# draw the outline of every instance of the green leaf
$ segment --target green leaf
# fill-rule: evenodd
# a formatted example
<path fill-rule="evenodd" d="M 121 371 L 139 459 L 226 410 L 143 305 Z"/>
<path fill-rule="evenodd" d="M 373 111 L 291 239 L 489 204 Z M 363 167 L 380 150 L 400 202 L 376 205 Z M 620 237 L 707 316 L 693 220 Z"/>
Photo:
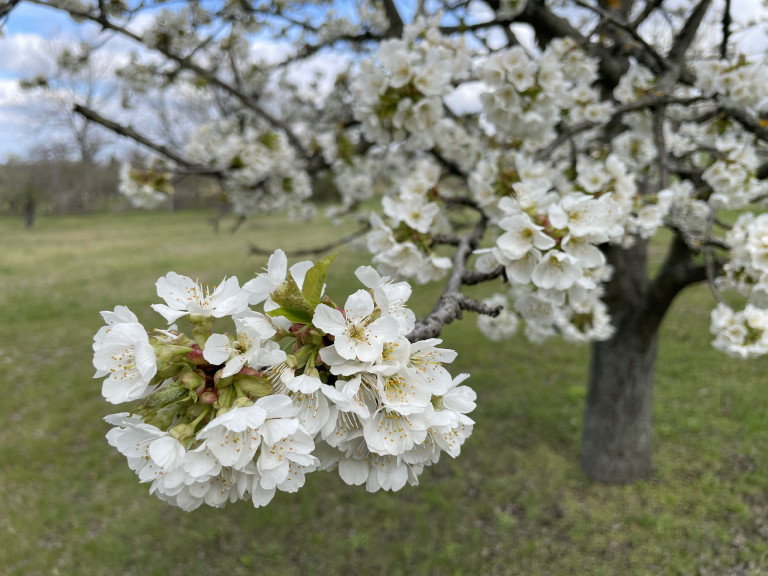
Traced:
<path fill-rule="evenodd" d="M 271 317 L 281 316 L 286 318 L 291 322 L 303 324 L 311 324 L 312 320 L 312 314 L 304 310 L 300 310 L 283 307 L 279 308 L 266 313 Z"/>
<path fill-rule="evenodd" d="M 278 305 L 288 310 L 301 311 L 307 312 L 311 316 L 315 308 L 309 304 L 299 288 L 295 280 L 289 272 L 286 281 L 273 291 L 271 297 Z"/>
<path fill-rule="evenodd" d="M 338 254 L 333 254 L 315 263 L 313 267 L 308 270 L 305 276 L 302 291 L 304 297 L 312 307 L 313 310 L 321 301 L 322 290 L 326 280 L 328 269 Z"/>

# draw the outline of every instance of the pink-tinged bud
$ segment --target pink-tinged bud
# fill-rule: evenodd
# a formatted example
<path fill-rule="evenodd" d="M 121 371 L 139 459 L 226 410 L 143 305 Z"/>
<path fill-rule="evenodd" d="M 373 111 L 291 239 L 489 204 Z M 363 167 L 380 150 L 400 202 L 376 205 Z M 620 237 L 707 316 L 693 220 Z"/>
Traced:
<path fill-rule="evenodd" d="M 214 388 L 207 388 L 199 397 L 198 402 L 205 404 L 213 404 L 218 400 L 218 395 Z"/>
<path fill-rule="evenodd" d="M 190 351 L 187 355 L 187 361 L 194 365 L 198 366 L 207 365 L 208 363 L 203 356 L 203 351 L 199 347 Z"/>
<path fill-rule="evenodd" d="M 191 390 L 199 389 L 200 386 L 205 384 L 205 375 L 197 371 L 191 371 L 193 372 L 188 372 L 182 375 L 179 380 L 182 385 L 187 388 Z"/>
<path fill-rule="evenodd" d="M 205 391 L 206 387 L 205 383 L 202 383 L 195 391 L 195 392 L 198 397 Z"/>
<path fill-rule="evenodd" d="M 246 366 L 245 366 L 240 370 L 239 374 L 249 376 L 253 376 L 258 377 L 262 374 L 259 371 L 253 368 Z"/>

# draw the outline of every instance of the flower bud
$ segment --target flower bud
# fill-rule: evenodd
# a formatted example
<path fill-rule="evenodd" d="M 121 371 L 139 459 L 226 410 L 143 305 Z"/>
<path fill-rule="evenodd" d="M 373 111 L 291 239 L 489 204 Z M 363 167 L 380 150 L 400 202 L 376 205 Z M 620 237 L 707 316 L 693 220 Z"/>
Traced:
<path fill-rule="evenodd" d="M 180 376 L 179 381 L 183 386 L 191 390 L 195 390 L 199 388 L 201 384 L 205 384 L 205 375 L 197 371 L 189 371 Z"/>
<path fill-rule="evenodd" d="M 231 386 L 222 390 L 218 390 L 218 398 L 214 404 L 214 408 L 218 409 L 223 408 L 227 408 L 231 406 L 235 396 L 234 390 Z"/>
<path fill-rule="evenodd" d="M 241 397 L 236 398 L 232 404 L 231 408 L 239 408 L 252 406 L 254 403 L 246 397 L 241 396 Z"/>
<path fill-rule="evenodd" d="M 205 404 L 213 404 L 218 400 L 218 396 L 214 388 L 206 388 L 198 398 L 198 402 Z"/>
<path fill-rule="evenodd" d="M 304 370 L 304 375 L 315 378 L 320 379 L 320 375 L 317 369 L 313 366 L 309 368 Z"/>
<path fill-rule="evenodd" d="M 210 316 L 201 314 L 189 314 L 188 316 L 189 322 L 198 326 L 202 326 L 211 322 L 212 318 Z"/>
<path fill-rule="evenodd" d="M 184 424 L 180 424 L 174 427 L 169 430 L 169 435 L 181 442 L 187 439 L 195 436 L 195 426 L 190 423 L 186 423 Z"/>
<path fill-rule="evenodd" d="M 272 384 L 266 379 L 255 376 L 244 375 L 240 374 L 236 378 L 235 380 L 242 391 L 246 394 L 253 398 L 259 398 L 265 396 L 270 395 L 274 392 Z"/>
<path fill-rule="evenodd" d="M 197 366 L 207 365 L 208 363 L 203 356 L 203 351 L 198 347 L 192 349 L 186 356 L 187 361 L 191 364 Z"/>

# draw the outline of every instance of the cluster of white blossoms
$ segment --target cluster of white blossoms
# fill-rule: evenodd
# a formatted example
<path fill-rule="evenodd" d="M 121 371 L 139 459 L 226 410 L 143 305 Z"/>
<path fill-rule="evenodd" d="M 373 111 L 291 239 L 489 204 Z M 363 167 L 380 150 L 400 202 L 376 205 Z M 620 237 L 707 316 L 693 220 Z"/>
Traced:
<path fill-rule="evenodd" d="M 711 313 L 711 331 L 715 336 L 713 347 L 731 356 L 739 358 L 755 358 L 768 353 L 768 310 L 748 304 L 744 310 L 735 311 L 724 303 L 720 303 Z"/>
<path fill-rule="evenodd" d="M 439 347 L 440 339 L 412 343 L 405 337 L 414 329 L 415 316 L 406 305 L 412 289 L 406 282 L 394 282 L 366 266 L 355 273 L 365 287 L 350 295 L 340 308 L 325 293 L 325 278 L 333 257 L 289 267 L 284 252 L 277 251 L 270 257 L 267 270 L 242 286 L 233 276 L 211 290 L 189 278 L 171 272 L 157 281 L 158 296 L 166 303 L 152 306 L 170 324 L 186 318 L 193 329 L 189 336 L 174 326 L 148 332 L 131 311 L 122 305 L 101 314 L 106 322 L 93 339 L 95 377 L 105 377 L 102 393 L 109 403 L 140 401 L 131 411 L 108 416 L 108 442 L 123 454 L 142 482 L 151 482 L 150 492 L 187 511 L 248 498 L 257 508 L 270 502 L 277 491 L 294 492 L 303 486 L 307 472 L 336 469 L 345 483 L 366 486 L 367 491 L 398 490 L 406 484 L 416 484 L 424 467 L 437 462 L 443 451 L 456 458 L 474 423 L 466 414 L 474 409 L 476 394 L 462 383 L 468 374 L 453 378 L 443 365 L 454 361 L 456 352 Z M 218 325 L 226 319 L 232 324 L 228 332 Z"/>
<path fill-rule="evenodd" d="M 607 122 L 614 109 L 609 101 L 601 101 L 599 93 L 593 86 L 597 73 L 597 61 L 589 57 L 570 40 L 556 39 L 549 44 L 539 58 L 533 60 L 520 45 L 494 53 L 479 68 L 478 75 L 488 88 L 480 95 L 484 111 L 488 121 L 500 135 L 522 144 L 523 149 L 530 152 L 544 148 L 557 137 L 556 127 L 564 120 L 570 125 L 586 121 L 597 123 Z"/>
<path fill-rule="evenodd" d="M 143 32 L 143 41 L 147 47 L 182 53 L 194 50 L 199 41 L 199 37 L 194 28 L 189 25 L 193 21 L 198 27 L 210 24 L 212 19 L 210 13 L 204 9 L 195 7 L 174 10 L 164 9 L 155 15 L 150 23 Z"/>
<path fill-rule="evenodd" d="M 714 207 L 719 208 L 742 209 L 768 192 L 768 182 L 757 178 L 756 173 L 763 160 L 758 156 L 754 147 L 744 139 L 740 141 L 731 135 L 719 136 L 714 141 L 715 159 L 703 173 L 702 178 L 712 189 L 710 201 Z"/>
<path fill-rule="evenodd" d="M 761 305 L 768 304 L 768 214 L 761 214 L 757 216 L 750 212 L 740 215 L 727 234 L 725 240 L 731 248 L 731 258 L 723 267 L 724 275 L 717 279 L 718 287 L 723 290 L 733 290 L 746 297 L 753 303 L 757 303 Z"/>
<path fill-rule="evenodd" d="M 428 149 L 435 145 L 434 129 L 445 115 L 442 97 L 453 90 L 452 82 L 468 78 L 471 65 L 471 57 L 463 38 L 448 38 L 439 33 L 436 22 L 428 25 L 423 18 L 417 18 L 415 22 L 406 27 L 402 38 L 382 40 L 376 53 L 376 58 L 362 61 L 351 87 L 354 97 L 354 115 L 361 122 L 366 138 L 379 144 L 406 140 L 406 145 L 413 150 Z"/>
<path fill-rule="evenodd" d="M 433 236 L 450 230 L 435 188 L 441 176 L 440 167 L 432 161 L 424 159 L 416 162 L 412 170 L 398 183 L 396 196 L 386 196 L 381 200 L 386 221 L 373 212 L 370 217 L 372 229 L 367 236 L 368 249 L 374 254 L 373 261 L 383 273 L 413 278 L 419 283 L 424 283 L 442 278 L 452 266 L 450 259 L 435 253 L 433 249 Z"/>
<path fill-rule="evenodd" d="M 154 209 L 167 202 L 174 191 L 168 174 L 155 166 L 147 169 L 133 169 L 130 164 L 123 164 L 120 169 L 118 191 L 127 198 L 133 207 L 141 209 Z"/>
<path fill-rule="evenodd" d="M 204 125 L 195 131 L 185 149 L 189 160 L 225 174 L 224 186 L 236 214 L 245 215 L 286 210 L 293 213 L 304 213 L 307 209 L 307 201 L 312 194 L 311 180 L 295 150 L 281 131 L 260 130 L 250 126 L 240 131 L 236 121 L 223 120 L 217 123 Z"/>
<path fill-rule="evenodd" d="M 768 214 L 743 213 L 737 220 L 727 234 L 725 240 L 731 249 L 731 258 L 723 267 L 723 275 L 717 278 L 716 283 L 718 289 L 722 291 L 734 291 L 747 301 L 743 310 L 734 311 L 732 307 L 721 301 L 711 314 L 711 331 L 715 336 L 712 346 L 732 356 L 742 358 L 752 358 L 768 353 Z"/>
<path fill-rule="evenodd" d="M 695 67 L 697 75 L 696 86 L 707 96 L 716 95 L 722 98 L 725 103 L 749 109 L 754 109 L 762 103 L 768 90 L 768 73 L 764 62 L 749 62 L 743 57 L 733 63 L 725 60 L 701 60 Z"/>

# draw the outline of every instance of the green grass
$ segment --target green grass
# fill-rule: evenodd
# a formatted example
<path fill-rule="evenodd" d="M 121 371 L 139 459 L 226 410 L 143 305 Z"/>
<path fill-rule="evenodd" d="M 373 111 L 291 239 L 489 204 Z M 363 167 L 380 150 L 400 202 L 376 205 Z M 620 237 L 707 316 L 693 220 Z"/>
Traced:
<path fill-rule="evenodd" d="M 469 371 L 478 396 L 475 431 L 457 461 L 446 457 L 423 474 L 420 485 L 394 493 L 366 494 L 363 488 L 345 486 L 336 476 L 315 472 L 297 495 L 280 493 L 266 509 L 255 510 L 245 503 L 185 513 L 154 499 L 105 440 L 104 415 L 116 410 L 101 399 L 99 381 L 92 379 L 90 343 L 101 322 L 98 311 L 128 304 L 149 328 L 163 321 L 150 310 L 156 279 L 171 269 L 215 284 L 226 274 L 248 279 L 266 260 L 247 255 L 249 243 L 290 248 L 343 235 L 345 231 L 324 223 L 312 228 L 272 218 L 249 222 L 236 234 L 214 234 L 204 213 L 125 214 L 43 219 L 30 231 L 14 220 L 0 219 L 0 423 L 0 575 L 384 574 L 394 575 L 559 574 L 768 574 L 768 409 L 765 361 L 737 362 L 717 353 L 709 346 L 708 321 L 711 298 L 704 287 L 688 291 L 675 304 L 662 332 L 655 396 L 654 480 L 627 487 L 591 485 L 579 470 L 579 440 L 588 348 L 554 342 L 535 347 L 520 337 L 503 344 L 490 344 L 477 333 L 472 317 L 446 328 L 445 343 L 461 352 L 453 372 Z M 352 271 L 367 255 L 344 250 L 333 267 L 328 290 L 340 301 L 356 286 Z M 429 288 L 413 305 L 419 313 L 427 312 L 437 289 Z"/>

